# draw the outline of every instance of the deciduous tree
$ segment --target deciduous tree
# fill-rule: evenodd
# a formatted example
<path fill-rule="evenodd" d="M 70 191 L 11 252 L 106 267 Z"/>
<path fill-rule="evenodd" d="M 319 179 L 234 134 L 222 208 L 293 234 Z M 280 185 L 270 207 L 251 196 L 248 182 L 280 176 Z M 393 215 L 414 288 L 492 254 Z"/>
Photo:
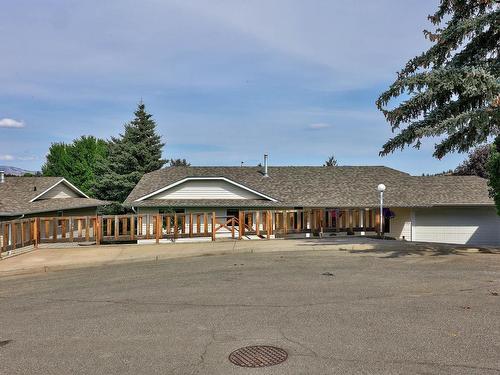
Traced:
<path fill-rule="evenodd" d="M 96 164 L 107 157 L 108 149 L 107 142 L 101 139 L 98 139 L 92 136 L 82 136 L 69 144 L 61 143 L 53 143 L 49 149 L 45 163 L 42 167 L 42 172 L 44 176 L 58 176 L 63 177 L 87 194 L 92 195 L 92 189 L 96 182 Z"/>

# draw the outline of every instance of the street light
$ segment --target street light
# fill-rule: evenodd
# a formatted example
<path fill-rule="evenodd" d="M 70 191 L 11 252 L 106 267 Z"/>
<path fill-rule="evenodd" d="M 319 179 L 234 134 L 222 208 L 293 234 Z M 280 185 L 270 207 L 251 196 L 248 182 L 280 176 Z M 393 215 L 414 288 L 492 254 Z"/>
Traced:
<path fill-rule="evenodd" d="M 386 186 L 383 184 L 379 184 L 377 187 L 378 192 L 380 192 L 380 234 L 382 237 L 383 229 L 383 196 L 385 189 L 386 191 Z"/>

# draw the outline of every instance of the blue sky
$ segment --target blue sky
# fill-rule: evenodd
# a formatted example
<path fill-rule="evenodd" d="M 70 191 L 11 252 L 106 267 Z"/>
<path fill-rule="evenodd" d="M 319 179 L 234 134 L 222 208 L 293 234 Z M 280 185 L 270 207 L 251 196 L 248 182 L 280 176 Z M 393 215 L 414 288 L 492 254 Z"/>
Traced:
<path fill-rule="evenodd" d="M 421 31 L 430 27 L 426 17 L 437 8 L 438 0 L 320 1 L 289 0 L 217 1 L 162 0 L 36 1 L 17 0 L 2 3 L 0 15 L 0 163 L 34 170 L 39 169 L 52 142 L 68 142 L 82 135 L 92 134 L 105 139 L 117 134 L 131 117 L 141 97 L 153 115 L 166 145 L 163 156 L 185 158 L 195 165 L 256 165 L 268 151 L 272 165 L 320 165 L 333 152 L 342 165 L 386 165 L 416 174 L 437 172 L 455 167 L 465 155 L 451 155 L 440 161 L 432 158 L 433 140 L 427 141 L 420 150 L 409 149 L 383 158 L 377 156 L 381 146 L 391 135 L 390 128 L 374 104 L 377 97 L 395 78 L 395 74 L 409 59 L 429 47 Z"/>

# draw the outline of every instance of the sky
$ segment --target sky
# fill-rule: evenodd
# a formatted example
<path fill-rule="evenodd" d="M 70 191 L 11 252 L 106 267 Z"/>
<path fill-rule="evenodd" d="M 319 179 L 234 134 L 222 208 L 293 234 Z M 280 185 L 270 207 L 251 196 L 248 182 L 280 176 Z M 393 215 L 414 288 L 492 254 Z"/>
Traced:
<path fill-rule="evenodd" d="M 452 154 L 439 161 L 432 157 L 434 140 L 425 141 L 420 150 L 409 149 L 384 157 L 378 155 L 381 147 L 392 134 L 390 127 L 374 104 L 376 99 L 396 78 L 396 73 L 411 58 L 426 50 L 430 45 L 423 36 L 422 30 L 432 27 L 426 17 L 437 8 L 438 0 L 254 0 L 250 1 L 228 0 L 193 1 L 189 0 L 77 0 L 18 0 L 1 2 L 0 11 L 0 164 L 39 171 L 51 142 L 70 142 L 84 134 L 108 139 L 120 133 L 142 99 L 153 115 L 165 145 L 165 158 L 185 158 L 194 165 L 255 165 L 269 152 L 271 165 L 320 165 L 333 153 L 340 165 L 385 165 L 414 174 L 438 172 L 456 167 L 466 155 Z"/>

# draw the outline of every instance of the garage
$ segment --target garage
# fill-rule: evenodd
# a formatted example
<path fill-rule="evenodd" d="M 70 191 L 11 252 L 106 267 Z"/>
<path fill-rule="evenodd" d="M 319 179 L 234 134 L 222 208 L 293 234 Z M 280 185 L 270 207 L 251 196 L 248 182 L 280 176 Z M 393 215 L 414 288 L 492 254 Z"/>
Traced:
<path fill-rule="evenodd" d="M 487 207 L 443 207 L 423 208 L 414 210 L 412 239 L 416 241 L 445 243 L 479 245 L 496 245 L 500 244 L 500 217 L 497 215 L 494 207 L 489 206 Z"/>

